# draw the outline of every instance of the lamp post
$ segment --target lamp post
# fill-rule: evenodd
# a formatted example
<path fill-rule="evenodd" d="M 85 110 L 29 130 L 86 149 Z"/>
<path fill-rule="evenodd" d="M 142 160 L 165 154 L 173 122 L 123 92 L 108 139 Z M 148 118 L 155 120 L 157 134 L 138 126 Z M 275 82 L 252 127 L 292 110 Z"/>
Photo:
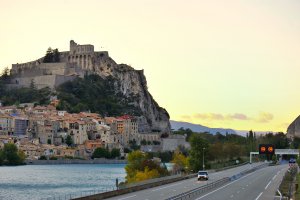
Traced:
<path fill-rule="evenodd" d="M 203 146 L 203 161 L 202 159 L 203 163 L 203 170 L 205 170 L 204 157 L 204 152 L 205 148 Z"/>

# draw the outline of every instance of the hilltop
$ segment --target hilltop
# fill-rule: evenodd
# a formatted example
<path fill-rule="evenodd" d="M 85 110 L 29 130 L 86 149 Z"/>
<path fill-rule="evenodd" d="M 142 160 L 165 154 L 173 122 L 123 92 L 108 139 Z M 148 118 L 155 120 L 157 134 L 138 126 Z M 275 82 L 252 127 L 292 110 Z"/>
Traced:
<path fill-rule="evenodd" d="M 117 64 L 109 55 L 107 51 L 94 52 L 94 46 L 89 44 L 85 45 L 80 45 L 71 40 L 69 51 L 60 52 L 56 49 L 49 48 L 45 56 L 30 62 L 19 64 L 13 64 L 10 73 L 9 81 L 6 85 L 6 95 L 2 92 L 0 98 L 4 103 L 9 102 L 8 99 L 18 101 L 18 103 L 28 103 L 28 101 L 37 101 L 41 103 L 39 98 L 56 94 L 61 101 L 59 108 L 68 110 L 72 112 L 84 111 L 89 110 L 98 112 L 105 115 L 121 112 L 124 114 L 133 114 L 140 115 L 144 125 L 143 128 L 145 132 L 157 131 L 162 132 L 170 132 L 169 114 L 164 108 L 161 108 L 148 91 L 146 78 L 142 70 L 137 70 L 125 64 Z M 20 94 L 17 98 L 14 94 Z"/>

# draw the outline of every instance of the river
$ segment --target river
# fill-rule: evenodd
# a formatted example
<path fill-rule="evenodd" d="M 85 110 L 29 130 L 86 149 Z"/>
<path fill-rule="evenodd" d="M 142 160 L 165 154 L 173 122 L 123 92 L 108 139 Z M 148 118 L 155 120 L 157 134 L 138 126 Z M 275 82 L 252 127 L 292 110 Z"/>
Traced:
<path fill-rule="evenodd" d="M 0 167 L 0 199 L 24 200 L 31 199 L 31 200 L 50 199 L 68 199 L 72 194 L 72 197 L 90 193 L 96 191 L 101 192 L 111 190 L 115 187 L 116 179 L 117 177 L 120 182 L 124 181 L 126 174 L 124 168 L 126 164 L 71 164 L 67 165 L 29 165 L 13 167 Z"/>

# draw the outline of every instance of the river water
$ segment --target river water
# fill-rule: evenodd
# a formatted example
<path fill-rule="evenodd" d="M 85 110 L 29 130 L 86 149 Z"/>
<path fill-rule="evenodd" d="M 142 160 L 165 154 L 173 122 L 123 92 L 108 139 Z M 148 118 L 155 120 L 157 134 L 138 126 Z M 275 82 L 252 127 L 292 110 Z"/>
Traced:
<path fill-rule="evenodd" d="M 0 199 L 24 200 L 31 199 L 29 200 L 52 199 L 68 199 L 68 197 L 82 196 L 96 191 L 101 192 L 111 190 L 115 187 L 116 179 L 117 177 L 120 182 L 124 181 L 126 174 L 124 168 L 126 164 L 71 164 L 67 165 L 29 165 L 13 167 L 0 167 Z"/>

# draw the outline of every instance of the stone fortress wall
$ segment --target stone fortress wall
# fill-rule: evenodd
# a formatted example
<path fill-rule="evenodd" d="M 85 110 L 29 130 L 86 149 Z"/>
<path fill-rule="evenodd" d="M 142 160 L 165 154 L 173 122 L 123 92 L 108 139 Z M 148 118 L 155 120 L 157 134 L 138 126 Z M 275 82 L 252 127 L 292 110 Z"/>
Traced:
<path fill-rule="evenodd" d="M 43 63 L 44 57 L 38 59 L 30 62 L 12 65 L 11 74 L 14 77 L 11 82 L 10 87 L 29 87 L 33 80 L 37 88 L 42 88 L 47 86 L 53 89 L 64 82 L 72 80 L 79 76 L 79 77 L 83 77 L 85 73 L 95 71 L 95 64 L 99 63 L 102 58 L 109 58 L 108 51 L 94 52 L 94 46 L 89 44 L 85 45 L 79 45 L 72 40 L 70 42 L 70 51 L 60 52 L 60 62 L 56 63 Z"/>

